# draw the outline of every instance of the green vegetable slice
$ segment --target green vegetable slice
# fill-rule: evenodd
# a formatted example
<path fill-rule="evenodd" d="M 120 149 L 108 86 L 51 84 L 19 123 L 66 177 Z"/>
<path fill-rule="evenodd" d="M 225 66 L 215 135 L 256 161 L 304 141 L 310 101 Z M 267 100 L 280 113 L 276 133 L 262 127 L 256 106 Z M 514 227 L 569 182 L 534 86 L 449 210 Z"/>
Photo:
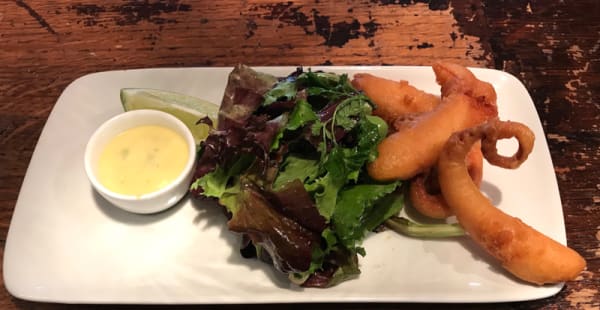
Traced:
<path fill-rule="evenodd" d="M 422 224 L 413 222 L 405 218 L 393 216 L 385 222 L 386 226 L 399 233 L 413 237 L 424 238 L 442 238 L 462 236 L 466 234 L 459 224 Z"/>
<path fill-rule="evenodd" d="M 159 110 L 171 114 L 181 120 L 191 131 L 197 145 L 208 136 L 210 128 L 207 124 L 196 124 L 201 119 L 208 116 L 216 126 L 218 115 L 219 106 L 208 101 L 179 93 L 147 88 L 125 88 L 120 90 L 120 96 L 123 108 L 126 111 L 141 109 L 148 109 Z"/>

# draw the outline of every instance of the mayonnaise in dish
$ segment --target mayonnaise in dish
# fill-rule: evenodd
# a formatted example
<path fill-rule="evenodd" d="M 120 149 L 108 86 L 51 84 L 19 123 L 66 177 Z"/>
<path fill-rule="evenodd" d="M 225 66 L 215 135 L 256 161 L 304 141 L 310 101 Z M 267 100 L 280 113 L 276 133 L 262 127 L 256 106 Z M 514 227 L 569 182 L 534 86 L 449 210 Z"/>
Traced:
<path fill-rule="evenodd" d="M 171 129 L 162 126 L 152 125 L 144 125 L 126 130 L 115 137 L 106 145 L 100 156 L 98 163 L 98 179 L 106 188 L 117 193 L 128 195 L 139 196 L 157 191 L 171 183 L 182 173 L 188 160 L 188 147 L 183 137 Z"/>

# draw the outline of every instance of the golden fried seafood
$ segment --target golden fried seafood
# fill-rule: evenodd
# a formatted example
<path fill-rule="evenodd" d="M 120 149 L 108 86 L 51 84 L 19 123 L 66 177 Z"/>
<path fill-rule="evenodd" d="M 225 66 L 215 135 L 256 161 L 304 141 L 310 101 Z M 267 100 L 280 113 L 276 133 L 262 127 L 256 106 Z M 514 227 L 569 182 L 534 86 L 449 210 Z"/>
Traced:
<path fill-rule="evenodd" d="M 496 94 L 491 84 L 476 79 L 472 73 L 464 67 L 450 64 L 437 64 L 433 66 L 436 77 L 442 88 L 442 102 L 433 110 L 411 118 L 410 122 L 404 122 L 400 125 L 394 123 L 394 127 L 400 130 L 385 138 L 378 146 L 379 155 L 376 160 L 369 164 L 368 169 L 370 176 L 377 180 L 409 179 L 424 171 L 435 164 L 445 143 L 452 133 L 477 125 L 497 116 Z"/>
<path fill-rule="evenodd" d="M 428 217 L 436 219 L 443 219 L 453 215 L 439 189 L 431 188 L 435 186 L 430 183 L 438 183 L 433 180 L 436 179 L 435 174 L 428 173 L 417 176 L 411 180 L 409 189 L 408 190 L 408 197 L 412 206 L 421 214 Z"/>
<path fill-rule="evenodd" d="M 398 117 L 411 113 L 418 113 L 430 111 L 439 104 L 440 100 L 437 96 L 427 93 L 412 86 L 406 81 L 395 81 L 379 77 L 366 73 L 360 73 L 353 76 L 352 84 L 355 88 L 362 91 L 376 104 L 376 108 L 372 113 L 383 118 L 389 124 L 393 123 Z"/>
<path fill-rule="evenodd" d="M 432 66 L 435 74 L 437 83 L 441 86 L 441 94 L 443 98 L 455 93 L 465 94 L 480 101 L 484 101 L 488 104 L 495 104 L 497 98 L 492 86 L 488 83 L 483 82 L 477 79 L 472 72 L 463 66 L 451 63 L 437 63 Z"/>
<path fill-rule="evenodd" d="M 421 214 L 434 219 L 443 219 L 453 215 L 444 198 L 440 190 L 437 175 L 437 167 L 435 166 L 428 171 L 413 178 L 410 183 L 408 196 L 413 207 Z M 483 157 L 480 144 L 478 141 L 472 147 L 466 157 L 466 164 L 468 172 L 476 186 L 479 187 L 483 176 Z"/>
<path fill-rule="evenodd" d="M 452 135 L 440 156 L 438 163 L 439 182 L 444 198 L 461 225 L 473 240 L 501 262 L 502 266 L 520 279 L 536 284 L 555 283 L 574 279 L 586 266 L 585 260 L 575 251 L 555 241 L 522 222 L 520 219 L 513 217 L 496 208 L 477 188 L 467 170 L 465 163 L 465 157 L 473 144 L 481 139 L 483 155 L 492 164 L 507 168 L 516 168 L 527 158 L 533 147 L 534 135 L 526 126 L 518 123 L 493 120 L 484 124 Z M 512 157 L 506 157 L 498 154 L 495 147 L 497 140 L 516 137 L 519 143 L 519 149 Z"/>

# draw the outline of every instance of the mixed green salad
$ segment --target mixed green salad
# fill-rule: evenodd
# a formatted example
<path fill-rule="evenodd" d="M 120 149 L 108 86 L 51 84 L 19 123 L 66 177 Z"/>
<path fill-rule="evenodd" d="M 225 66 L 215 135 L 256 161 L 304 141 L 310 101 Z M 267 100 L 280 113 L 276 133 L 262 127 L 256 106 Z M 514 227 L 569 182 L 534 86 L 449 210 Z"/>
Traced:
<path fill-rule="evenodd" d="M 419 235 L 424 228 L 394 216 L 403 208 L 402 181 L 383 183 L 370 179 L 364 165 L 377 157 L 377 144 L 386 137 L 388 127 L 382 119 L 371 114 L 374 106 L 370 99 L 352 87 L 347 75 L 307 71 L 299 68 L 286 77 L 280 78 L 257 72 L 244 65 L 237 65 L 230 74 L 218 115 L 217 124 L 200 146 L 196 172 L 190 192 L 197 198 L 217 200 L 225 209 L 229 217 L 228 229 L 243 235 L 241 254 L 247 257 L 257 257 L 272 264 L 278 270 L 286 274 L 292 282 L 307 287 L 328 287 L 359 275 L 358 254 L 363 256 L 367 253 L 361 245 L 366 234 L 389 220 L 390 227 L 405 233 Z M 207 117 L 198 122 L 212 125 L 212 120 Z M 425 227 L 426 235 L 432 231 Z"/>

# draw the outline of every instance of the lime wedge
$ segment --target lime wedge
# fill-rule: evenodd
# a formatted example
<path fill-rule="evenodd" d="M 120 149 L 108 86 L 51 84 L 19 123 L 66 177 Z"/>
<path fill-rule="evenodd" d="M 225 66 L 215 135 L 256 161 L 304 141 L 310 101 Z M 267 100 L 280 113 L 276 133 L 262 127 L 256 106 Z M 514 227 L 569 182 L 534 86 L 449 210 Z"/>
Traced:
<path fill-rule="evenodd" d="M 205 100 L 178 93 L 154 89 L 140 88 L 125 88 L 120 90 L 120 96 L 123 107 L 125 111 L 140 109 L 149 109 L 158 110 L 169 113 L 183 121 L 191 131 L 197 144 L 204 140 L 208 136 L 210 127 L 205 124 L 196 124 L 198 120 L 208 116 L 216 127 L 216 121 L 217 121 L 219 106 L 215 104 Z"/>

